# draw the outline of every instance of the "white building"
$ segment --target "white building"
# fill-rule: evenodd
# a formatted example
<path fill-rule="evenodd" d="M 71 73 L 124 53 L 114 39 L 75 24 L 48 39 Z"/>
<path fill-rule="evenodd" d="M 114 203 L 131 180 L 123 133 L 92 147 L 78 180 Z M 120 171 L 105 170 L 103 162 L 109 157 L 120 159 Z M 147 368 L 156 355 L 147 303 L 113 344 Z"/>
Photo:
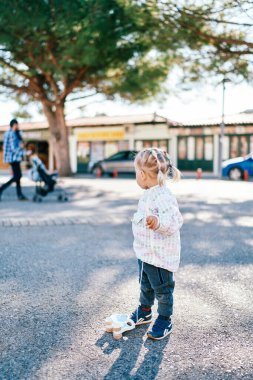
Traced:
<path fill-rule="evenodd" d="M 86 173 L 90 161 L 94 162 L 109 156 L 121 150 L 139 150 L 145 147 L 159 147 L 169 152 L 174 163 L 181 171 L 194 171 L 198 168 L 218 174 L 218 164 L 220 125 L 220 119 L 209 119 L 181 124 L 156 114 L 148 114 L 144 115 L 112 116 L 98 116 L 90 118 L 83 118 L 71 120 L 67 120 L 67 126 L 69 130 L 69 138 L 71 165 L 73 172 Z M 225 117 L 225 135 L 224 140 L 223 159 L 244 156 L 253 150 L 253 111 L 247 111 L 239 114 Z M 20 123 L 20 128 L 23 132 L 23 137 L 27 144 L 33 145 L 39 155 L 50 169 L 54 169 L 54 162 L 52 146 L 47 122 L 39 122 L 37 123 Z M 1 157 L 3 134 L 10 126 L 0 126 L 0 168 L 4 168 Z"/>

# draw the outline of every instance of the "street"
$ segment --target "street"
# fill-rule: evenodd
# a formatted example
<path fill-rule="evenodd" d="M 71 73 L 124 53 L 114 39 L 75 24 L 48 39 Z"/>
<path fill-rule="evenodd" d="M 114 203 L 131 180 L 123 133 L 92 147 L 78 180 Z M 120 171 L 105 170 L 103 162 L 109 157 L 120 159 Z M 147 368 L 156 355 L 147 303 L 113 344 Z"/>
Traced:
<path fill-rule="evenodd" d="M 171 338 L 160 341 L 147 340 L 145 334 L 149 326 L 139 327 L 125 334 L 123 340 L 115 341 L 109 333 L 104 332 L 103 320 L 114 312 L 130 313 L 137 307 L 139 290 L 137 264 L 132 245 L 131 218 L 136 209 L 141 191 L 133 178 L 100 179 L 78 178 L 64 179 L 63 185 L 70 197 L 69 203 L 58 202 L 53 194 L 39 203 L 16 201 L 14 187 L 5 193 L 0 204 L 0 311 L 0 380 L 39 379 L 43 380 L 74 379 L 96 380 L 143 379 L 147 380 L 160 379 L 196 380 L 207 379 L 253 379 L 252 361 L 253 349 L 252 329 L 253 301 L 252 283 L 253 277 L 253 182 L 232 182 L 213 179 L 186 179 L 170 185 L 177 198 L 185 222 L 181 231 L 182 245 L 181 266 L 175 277 L 176 282 L 173 324 L 174 328 Z M 24 180 L 24 193 L 31 198 L 34 190 L 31 182 Z"/>

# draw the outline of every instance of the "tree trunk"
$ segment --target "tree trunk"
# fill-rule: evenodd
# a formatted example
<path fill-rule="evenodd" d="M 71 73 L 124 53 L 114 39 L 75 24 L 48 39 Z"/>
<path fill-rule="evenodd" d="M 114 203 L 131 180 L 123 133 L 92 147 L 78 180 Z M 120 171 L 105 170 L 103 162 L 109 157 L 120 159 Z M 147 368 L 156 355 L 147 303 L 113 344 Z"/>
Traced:
<path fill-rule="evenodd" d="M 47 105 L 43 105 L 44 112 L 47 118 L 49 125 L 50 134 L 52 139 L 53 150 L 54 156 L 56 160 L 56 164 L 59 175 L 64 176 L 68 176 L 72 174 L 70 164 L 69 145 L 68 136 L 68 132 L 65 120 L 64 111 L 64 104 L 60 104 L 53 110 Z"/>

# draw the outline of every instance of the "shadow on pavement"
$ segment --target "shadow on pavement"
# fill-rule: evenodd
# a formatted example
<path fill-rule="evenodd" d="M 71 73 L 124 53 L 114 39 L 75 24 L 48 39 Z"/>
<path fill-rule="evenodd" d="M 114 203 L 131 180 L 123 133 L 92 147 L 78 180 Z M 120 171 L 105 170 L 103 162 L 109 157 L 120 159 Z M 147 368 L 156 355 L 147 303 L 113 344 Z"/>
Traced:
<path fill-rule="evenodd" d="M 155 342 L 149 339 L 144 340 L 144 335 L 148 328 L 142 326 L 130 332 L 123 335 L 129 339 L 125 340 L 115 341 L 110 333 L 105 333 L 102 337 L 97 340 L 96 345 L 101 348 L 101 349 L 105 355 L 110 355 L 115 350 L 119 350 L 120 354 L 107 373 L 103 378 L 105 380 L 118 380 L 119 378 L 128 379 L 145 379 L 154 380 L 158 374 L 159 368 L 164 356 L 163 353 L 164 348 L 169 344 L 170 338 L 165 338 L 164 340 Z M 145 355 L 141 355 L 141 351 L 144 346 L 147 351 Z M 141 356 L 141 362 L 138 366 L 138 360 Z M 137 367 L 137 371 L 133 371 L 136 365 Z"/>

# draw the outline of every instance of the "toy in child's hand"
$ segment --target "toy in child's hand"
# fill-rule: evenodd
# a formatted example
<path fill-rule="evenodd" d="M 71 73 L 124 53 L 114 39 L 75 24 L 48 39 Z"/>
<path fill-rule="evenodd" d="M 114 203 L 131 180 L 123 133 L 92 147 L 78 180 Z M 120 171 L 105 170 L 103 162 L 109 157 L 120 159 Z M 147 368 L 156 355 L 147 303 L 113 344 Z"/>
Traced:
<path fill-rule="evenodd" d="M 118 340 L 122 338 L 122 334 L 127 331 L 129 331 L 135 328 L 135 323 L 131 320 L 127 314 L 112 314 L 111 316 L 105 319 L 105 331 L 113 333 L 113 335 L 114 339 Z"/>
<path fill-rule="evenodd" d="M 157 217 L 151 215 L 146 218 L 146 224 L 149 229 L 156 230 L 159 226 L 159 222 Z"/>

